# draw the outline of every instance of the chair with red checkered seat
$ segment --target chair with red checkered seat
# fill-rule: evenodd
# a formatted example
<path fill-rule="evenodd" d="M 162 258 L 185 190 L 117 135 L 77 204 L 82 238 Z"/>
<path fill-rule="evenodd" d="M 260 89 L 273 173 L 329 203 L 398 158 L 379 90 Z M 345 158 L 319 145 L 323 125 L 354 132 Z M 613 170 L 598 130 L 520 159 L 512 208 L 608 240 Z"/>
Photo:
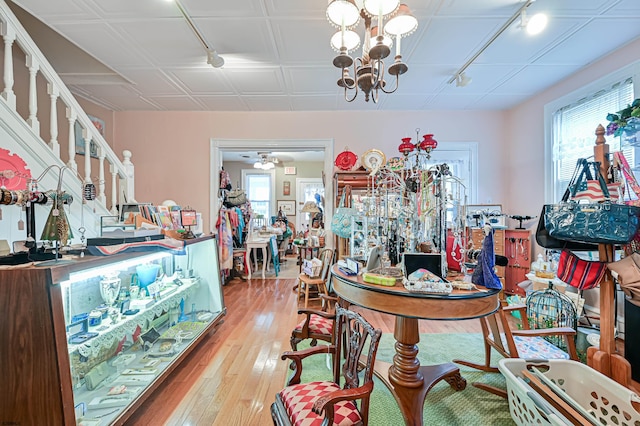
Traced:
<path fill-rule="evenodd" d="M 322 304 L 322 310 L 304 309 L 298 309 L 298 315 L 305 315 L 304 319 L 293 329 L 290 340 L 292 350 L 297 352 L 297 344 L 306 339 L 312 339 L 309 346 L 316 346 L 318 340 L 325 341 L 331 343 L 333 342 L 333 332 L 335 317 L 334 310 L 330 309 L 330 304 L 336 302 L 338 298 L 321 294 Z"/>
<path fill-rule="evenodd" d="M 271 412 L 274 425 L 280 426 L 289 425 L 368 425 L 369 400 L 374 384 L 372 376 L 381 330 L 373 328 L 360 314 L 343 308 L 336 305 L 335 336 L 334 343 L 327 346 L 323 345 L 296 352 L 285 352 L 281 358 L 292 360 L 295 366 L 293 374 L 285 388 L 276 395 L 276 400 L 271 406 Z M 332 353 L 333 361 L 333 381 L 319 381 L 301 384 L 302 360 L 313 354 Z M 324 363 L 324 357 L 317 357 L 316 362 Z M 359 377 L 359 362 L 364 366 Z M 345 383 L 340 387 L 341 382 Z"/>

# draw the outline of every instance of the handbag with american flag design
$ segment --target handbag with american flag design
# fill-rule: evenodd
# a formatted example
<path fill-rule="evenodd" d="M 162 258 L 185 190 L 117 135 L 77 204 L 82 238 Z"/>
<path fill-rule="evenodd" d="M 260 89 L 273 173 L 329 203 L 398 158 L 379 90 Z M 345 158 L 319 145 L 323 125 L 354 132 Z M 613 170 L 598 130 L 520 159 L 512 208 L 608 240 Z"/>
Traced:
<path fill-rule="evenodd" d="M 571 189 L 572 194 L 571 199 L 576 202 L 583 200 L 592 203 L 608 201 L 615 203 L 620 199 L 621 182 L 612 182 L 607 184 L 600 170 L 600 162 L 588 161 L 585 159 L 579 159 L 577 165 L 578 177 L 575 181 Z"/>

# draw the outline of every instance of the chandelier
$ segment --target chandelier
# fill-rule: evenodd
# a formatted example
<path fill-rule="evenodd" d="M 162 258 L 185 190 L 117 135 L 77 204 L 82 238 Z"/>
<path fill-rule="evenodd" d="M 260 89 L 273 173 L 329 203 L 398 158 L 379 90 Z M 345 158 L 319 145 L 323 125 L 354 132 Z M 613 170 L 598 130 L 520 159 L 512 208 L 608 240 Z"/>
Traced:
<path fill-rule="evenodd" d="M 401 47 L 401 39 L 411 34 L 417 29 L 418 23 L 406 4 L 400 4 L 400 0 L 330 0 L 327 9 L 327 19 L 340 30 L 331 39 L 331 46 L 340 54 L 333 59 L 334 66 L 341 69 L 341 77 L 337 82 L 338 86 L 344 88 L 345 100 L 350 103 L 357 97 L 359 90 L 363 92 L 367 102 L 371 99 L 377 104 L 379 97 L 379 91 L 389 94 L 397 90 L 399 83 L 399 76 L 407 72 L 408 66 L 402 62 Z M 384 59 L 390 54 L 394 38 L 396 45 L 396 55 L 393 63 L 385 72 L 395 77 L 394 89 L 386 88 Z M 352 58 L 348 53 L 360 47 L 360 36 L 353 30 L 358 24 L 361 17 L 364 21 L 365 30 L 361 57 Z M 377 19 L 377 26 L 371 26 L 373 17 Z M 352 65 L 355 78 L 349 73 Z M 387 23 L 383 25 L 385 18 L 390 18 Z M 353 91 L 353 95 L 349 97 L 349 91 Z"/>

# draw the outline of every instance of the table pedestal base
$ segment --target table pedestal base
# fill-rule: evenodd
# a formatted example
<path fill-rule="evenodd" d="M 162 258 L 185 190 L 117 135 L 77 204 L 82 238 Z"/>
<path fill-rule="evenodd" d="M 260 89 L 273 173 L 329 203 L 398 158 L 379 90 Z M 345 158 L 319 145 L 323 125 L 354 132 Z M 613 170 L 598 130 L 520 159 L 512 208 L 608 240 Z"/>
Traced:
<path fill-rule="evenodd" d="M 390 390 L 398 404 L 407 426 L 423 426 L 423 409 L 425 397 L 434 385 L 443 379 L 447 381 L 453 389 L 459 391 L 465 389 L 467 382 L 460 374 L 459 368 L 455 364 L 447 363 L 438 365 L 420 366 L 418 374 L 423 377 L 422 385 L 418 387 L 408 387 L 396 385 L 389 379 L 390 375 L 389 370 L 393 368 L 393 364 L 380 361 L 376 361 L 374 373 Z"/>

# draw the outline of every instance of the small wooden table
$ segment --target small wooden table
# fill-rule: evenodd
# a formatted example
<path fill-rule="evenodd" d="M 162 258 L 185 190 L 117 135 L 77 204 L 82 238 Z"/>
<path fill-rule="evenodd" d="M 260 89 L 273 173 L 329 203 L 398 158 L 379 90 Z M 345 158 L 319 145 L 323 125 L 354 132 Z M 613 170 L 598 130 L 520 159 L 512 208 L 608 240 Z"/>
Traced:
<path fill-rule="evenodd" d="M 251 253 L 255 248 L 254 257 L 254 265 L 257 270 L 257 249 L 262 249 L 263 258 L 262 273 L 262 279 L 265 279 L 265 271 L 270 259 L 269 242 L 270 242 L 269 238 L 260 238 L 258 239 L 251 239 L 246 242 L 247 254 L 245 260 L 245 264 L 247 271 L 247 279 L 251 279 L 252 275 L 252 271 L 250 261 Z"/>
<path fill-rule="evenodd" d="M 374 373 L 388 387 L 398 403 L 406 424 L 415 426 L 423 424 L 423 410 L 424 400 L 431 387 L 444 378 L 455 390 L 463 390 L 466 386 L 466 381 L 460 374 L 459 368 L 455 364 L 447 363 L 438 365 L 420 366 L 417 343 L 420 339 L 418 327 L 418 319 L 456 320 L 478 318 L 495 312 L 499 308 L 498 290 L 470 291 L 455 291 L 448 295 L 417 293 L 408 292 L 399 282 L 393 287 L 365 283 L 360 276 L 352 277 L 342 274 L 335 264 L 331 270 L 334 290 L 340 299 L 362 307 L 396 316 L 394 332 L 396 354 L 391 364 L 376 360 Z"/>

